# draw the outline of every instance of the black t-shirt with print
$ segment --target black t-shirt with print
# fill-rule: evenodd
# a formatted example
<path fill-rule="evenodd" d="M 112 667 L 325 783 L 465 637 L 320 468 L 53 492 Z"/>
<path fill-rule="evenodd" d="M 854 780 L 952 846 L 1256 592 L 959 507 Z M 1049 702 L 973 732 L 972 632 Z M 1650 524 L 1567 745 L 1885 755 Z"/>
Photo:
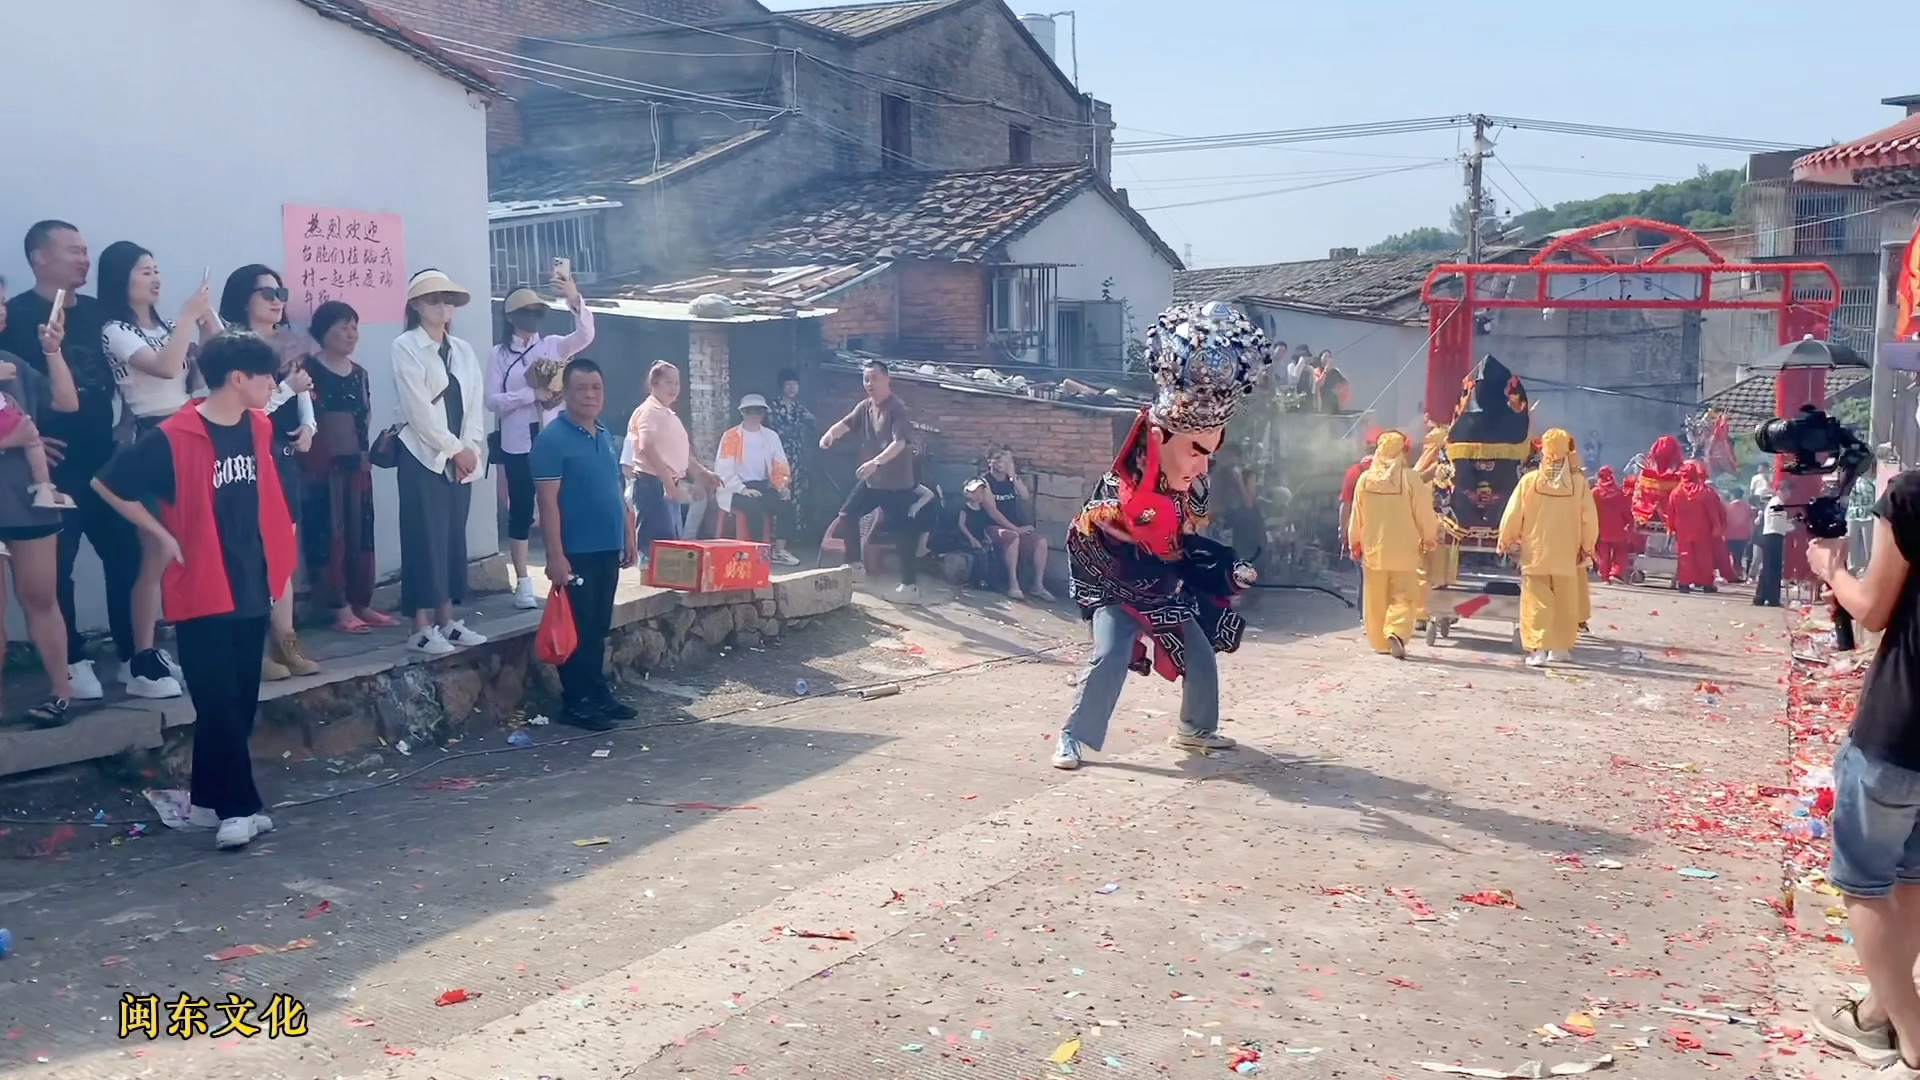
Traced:
<path fill-rule="evenodd" d="M 1013 479 L 1002 479 L 989 472 L 985 478 L 995 503 L 1003 518 L 1013 527 L 1022 527 L 1029 524 Z"/>
<path fill-rule="evenodd" d="M 1850 733 L 1853 744 L 1869 757 L 1920 772 L 1920 657 L 1920 551 L 1920 471 L 1906 471 L 1895 477 L 1874 507 L 1874 515 L 1890 523 L 1896 545 L 1911 567 L 1867 677 Z"/>
<path fill-rule="evenodd" d="M 103 306 L 95 298 L 79 294 L 67 312 L 62 354 L 73 374 L 80 404 L 77 412 L 46 415 L 41 434 L 66 442 L 63 461 L 53 469 L 53 480 L 67 492 L 82 490 L 95 472 L 114 454 L 114 403 L 118 395 L 118 386 L 103 348 L 103 332 L 106 320 Z M 0 350 L 14 353 L 43 375 L 48 371 L 37 331 L 52 315 L 51 301 L 30 289 L 8 299 L 5 331 L 0 336 Z"/>
<path fill-rule="evenodd" d="M 200 415 L 210 437 L 215 461 L 213 511 L 235 609 L 226 618 L 266 617 L 270 608 L 267 563 L 262 534 L 258 459 L 250 413 L 235 425 L 219 425 Z M 170 503 L 176 501 L 177 481 L 172 450 L 164 431 L 157 429 L 145 433 L 135 444 L 119 453 L 99 476 L 110 492 L 129 501 L 155 500 Z M 190 550 L 184 553 L 189 560 L 196 554 Z"/>

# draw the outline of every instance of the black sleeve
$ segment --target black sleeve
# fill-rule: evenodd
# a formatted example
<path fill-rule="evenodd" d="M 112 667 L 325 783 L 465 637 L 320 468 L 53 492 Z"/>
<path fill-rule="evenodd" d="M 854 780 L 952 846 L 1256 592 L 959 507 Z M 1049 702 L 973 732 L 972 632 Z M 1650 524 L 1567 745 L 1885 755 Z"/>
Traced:
<path fill-rule="evenodd" d="M 130 501 L 142 501 L 148 499 L 169 502 L 175 501 L 176 489 L 172 449 L 164 432 L 155 429 L 146 433 L 130 447 L 122 447 L 98 474 L 98 478 L 117 497 Z"/>
<path fill-rule="evenodd" d="M 1904 471 L 1893 479 L 1874 507 L 1874 514 L 1888 522 L 1893 530 L 1897 546 L 1910 565 L 1920 565 L 1920 471 Z"/>

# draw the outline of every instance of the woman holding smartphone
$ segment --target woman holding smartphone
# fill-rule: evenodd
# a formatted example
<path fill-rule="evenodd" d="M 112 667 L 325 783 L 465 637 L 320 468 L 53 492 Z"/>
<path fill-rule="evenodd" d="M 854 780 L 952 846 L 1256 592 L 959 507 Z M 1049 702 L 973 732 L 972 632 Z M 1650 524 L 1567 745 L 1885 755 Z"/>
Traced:
<path fill-rule="evenodd" d="M 537 363 L 548 360 L 563 365 L 594 341 L 594 320 L 572 278 L 567 259 L 555 259 L 553 273 L 553 286 L 563 294 L 575 319 L 575 330 L 566 336 L 540 334 L 540 328 L 549 309 L 546 300 L 530 287 L 514 288 L 505 299 L 502 327 L 486 375 L 486 404 L 498 417 L 495 449 L 504 474 L 507 495 L 509 552 L 516 579 L 515 607 L 529 609 L 539 606 L 528 570 L 529 539 L 534 516 L 535 490 L 529 460 L 533 438 L 560 408 L 558 394 L 530 384 L 529 374 Z"/>
<path fill-rule="evenodd" d="M 264 265 L 254 263 L 234 271 L 225 282 L 218 314 L 227 326 L 249 329 L 272 344 L 281 358 L 281 377 L 266 408 L 273 427 L 275 463 L 289 510 L 297 530 L 302 502 L 301 475 L 293 454 L 310 449 L 317 427 L 310 393 L 314 383 L 305 369 L 305 360 L 320 351 L 305 334 L 290 327 L 286 315 L 288 292 L 279 273 Z M 262 659 L 261 679 L 271 681 L 318 673 L 320 666 L 306 655 L 295 631 L 293 594 L 290 582 L 283 595 L 273 598 L 269 643 Z"/>

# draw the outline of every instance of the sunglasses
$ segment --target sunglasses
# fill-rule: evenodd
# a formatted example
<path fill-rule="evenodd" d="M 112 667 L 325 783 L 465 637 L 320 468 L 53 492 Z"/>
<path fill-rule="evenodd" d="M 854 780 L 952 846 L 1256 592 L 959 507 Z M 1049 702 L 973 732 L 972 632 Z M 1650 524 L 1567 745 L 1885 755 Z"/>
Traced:
<path fill-rule="evenodd" d="M 289 298 L 289 291 L 284 287 L 261 287 L 254 290 L 255 294 L 264 299 L 277 302 L 286 302 Z"/>
<path fill-rule="evenodd" d="M 418 303 L 424 306 L 456 306 L 456 296 L 452 294 L 440 293 L 433 293 L 419 298 Z"/>

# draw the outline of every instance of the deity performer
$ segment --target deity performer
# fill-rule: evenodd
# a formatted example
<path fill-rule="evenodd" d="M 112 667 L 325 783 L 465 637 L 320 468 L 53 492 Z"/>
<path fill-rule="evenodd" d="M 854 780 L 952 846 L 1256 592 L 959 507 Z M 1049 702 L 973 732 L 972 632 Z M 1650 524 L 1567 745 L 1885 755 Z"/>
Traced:
<path fill-rule="evenodd" d="M 1414 612 L 1424 593 L 1420 568 L 1437 541 L 1437 523 L 1431 487 L 1406 464 L 1406 435 L 1393 430 L 1380 437 L 1371 465 L 1358 484 L 1349 530 L 1354 557 L 1366 580 L 1363 595 L 1365 633 L 1375 651 L 1405 660 L 1405 645 L 1415 625 Z"/>
<path fill-rule="evenodd" d="M 1228 546 L 1201 537 L 1207 515 L 1206 472 L 1240 401 L 1251 392 L 1272 358 L 1263 334 L 1228 303 L 1210 302 L 1199 305 L 1175 305 L 1161 314 L 1147 334 L 1148 367 L 1156 385 L 1155 400 L 1137 416 L 1111 470 L 1100 481 L 1068 532 L 1067 545 L 1073 599 L 1092 629 L 1093 651 L 1073 708 L 1056 742 L 1051 765 L 1067 771 L 1080 767 L 1083 747 L 1100 751 L 1128 672 L 1155 673 L 1181 683 L 1183 705 L 1171 745 L 1201 752 L 1232 749 L 1235 741 L 1220 733 L 1217 652 L 1235 652 L 1246 624 L 1231 606 L 1232 597 L 1253 583 L 1256 572 Z"/>
<path fill-rule="evenodd" d="M 1720 562 L 1715 550 L 1725 551 L 1724 526 L 1719 524 L 1725 510 L 1715 492 L 1706 482 L 1705 470 L 1699 463 L 1690 461 L 1681 466 L 1679 484 L 1670 494 L 1665 514 L 1676 552 L 1676 582 L 1681 592 L 1688 593 L 1697 587 L 1706 592 L 1717 592 L 1715 574 Z"/>
<path fill-rule="evenodd" d="M 1679 441 L 1673 435 L 1664 435 L 1655 441 L 1644 459 L 1635 487 L 1633 509 L 1637 524 L 1644 526 L 1658 521 L 1665 526 L 1664 513 L 1672 493 L 1681 482 L 1681 470 L 1685 461 Z"/>
<path fill-rule="evenodd" d="M 1626 579 L 1630 573 L 1632 558 L 1630 547 L 1634 524 L 1630 492 L 1618 483 L 1611 466 L 1601 466 L 1597 473 L 1597 480 L 1592 489 L 1598 515 L 1599 537 L 1596 552 L 1596 564 L 1602 583 L 1609 583 Z"/>
<path fill-rule="evenodd" d="M 1520 632 L 1529 667 L 1569 661 L 1579 634 L 1579 590 L 1576 581 L 1598 540 L 1597 512 L 1583 479 L 1572 464 L 1570 434 L 1556 427 L 1543 435 L 1541 467 L 1521 477 L 1500 521 L 1499 549 L 1514 554 L 1522 574 Z"/>
<path fill-rule="evenodd" d="M 1415 631 L 1424 631 L 1429 614 L 1429 597 L 1432 590 L 1445 588 L 1455 583 L 1458 577 L 1459 551 L 1456 545 L 1442 542 L 1451 518 L 1451 503 L 1455 472 L 1445 448 L 1449 433 L 1448 428 L 1429 422 L 1421 454 L 1413 470 L 1432 492 L 1437 527 L 1436 541 L 1424 556 L 1419 573 L 1420 579 L 1414 606 Z"/>

